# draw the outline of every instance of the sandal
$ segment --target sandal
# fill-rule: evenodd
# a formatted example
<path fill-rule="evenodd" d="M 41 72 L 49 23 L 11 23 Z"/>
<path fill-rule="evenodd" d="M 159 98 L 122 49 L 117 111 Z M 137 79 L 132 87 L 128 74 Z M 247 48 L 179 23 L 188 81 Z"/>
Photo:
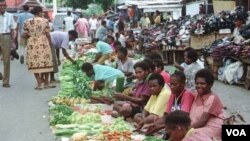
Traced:
<path fill-rule="evenodd" d="M 42 90 L 43 89 L 41 85 L 34 88 L 37 90 Z"/>
<path fill-rule="evenodd" d="M 59 83 L 61 81 L 57 80 L 51 80 L 50 83 Z"/>
<path fill-rule="evenodd" d="M 3 78 L 3 76 L 1 72 L 0 73 L 0 80 L 4 79 Z"/>
<path fill-rule="evenodd" d="M 44 89 L 55 88 L 56 86 L 55 85 L 47 84 L 48 85 L 44 85 Z"/>
<path fill-rule="evenodd" d="M 10 84 L 3 84 L 3 87 L 7 88 L 11 87 Z"/>

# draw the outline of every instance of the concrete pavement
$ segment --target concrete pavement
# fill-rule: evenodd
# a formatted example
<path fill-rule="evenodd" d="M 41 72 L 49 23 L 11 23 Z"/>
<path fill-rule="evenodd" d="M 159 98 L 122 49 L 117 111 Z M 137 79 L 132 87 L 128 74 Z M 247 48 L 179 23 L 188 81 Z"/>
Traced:
<path fill-rule="evenodd" d="M 28 72 L 26 65 L 22 65 L 17 61 L 11 61 L 11 76 L 10 80 L 11 88 L 3 88 L 1 81 L 0 92 L 0 140 L 3 141 L 55 141 L 51 131 L 49 127 L 48 116 L 48 100 L 56 94 L 59 88 L 57 85 L 57 88 L 38 91 L 34 89 L 36 85 L 35 79 L 32 73 Z M 2 73 L 3 63 L 1 60 L 0 65 L 0 70 Z"/>
<path fill-rule="evenodd" d="M 27 71 L 26 65 L 22 65 L 17 61 L 11 61 L 11 79 L 10 84 L 12 85 L 11 88 L 4 88 L 0 86 L 0 141 L 55 141 L 54 137 L 49 127 L 48 116 L 48 100 L 54 96 L 59 91 L 59 85 L 57 88 L 38 91 L 33 89 L 36 85 L 34 76 Z M 224 104 L 228 109 L 227 111 L 231 111 L 233 112 L 237 111 L 241 113 L 248 123 L 250 123 L 250 92 L 243 88 L 236 86 L 226 85 L 220 82 L 215 82 L 213 89 L 215 93 L 217 93 L 222 100 Z M 3 64 L 0 60 L 0 71 L 2 71 Z"/>

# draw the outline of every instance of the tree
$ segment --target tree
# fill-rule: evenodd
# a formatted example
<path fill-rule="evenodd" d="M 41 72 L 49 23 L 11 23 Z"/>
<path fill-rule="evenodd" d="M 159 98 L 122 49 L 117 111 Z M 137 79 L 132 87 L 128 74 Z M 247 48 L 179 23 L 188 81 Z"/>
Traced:
<path fill-rule="evenodd" d="M 96 2 L 94 3 L 99 4 L 100 4 L 105 11 L 109 8 L 110 5 L 111 7 L 114 2 L 114 0 L 66 0 L 66 5 L 69 7 L 73 7 L 74 9 L 77 8 L 87 9 L 89 4 Z"/>

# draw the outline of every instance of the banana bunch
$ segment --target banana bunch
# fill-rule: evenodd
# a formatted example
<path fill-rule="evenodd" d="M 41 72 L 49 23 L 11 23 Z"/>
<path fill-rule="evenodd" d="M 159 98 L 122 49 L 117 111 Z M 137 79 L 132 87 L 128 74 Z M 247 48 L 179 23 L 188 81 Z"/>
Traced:
<path fill-rule="evenodd" d="M 65 96 L 63 97 L 55 97 L 51 99 L 53 100 L 51 100 L 54 104 L 58 104 L 70 106 L 74 106 L 76 104 L 85 104 L 89 102 L 90 101 L 82 98 L 77 97 L 79 98 L 70 98 Z"/>

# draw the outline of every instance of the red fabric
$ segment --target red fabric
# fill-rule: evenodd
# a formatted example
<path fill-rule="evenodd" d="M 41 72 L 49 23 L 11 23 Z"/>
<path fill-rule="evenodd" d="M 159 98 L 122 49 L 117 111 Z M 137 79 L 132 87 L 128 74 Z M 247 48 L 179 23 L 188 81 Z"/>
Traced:
<path fill-rule="evenodd" d="M 25 0 L 6 0 L 7 7 L 16 7 L 23 3 Z"/>
<path fill-rule="evenodd" d="M 193 102 L 194 101 L 194 97 L 193 93 L 189 90 L 188 89 L 184 89 L 181 95 L 182 95 L 181 100 L 181 111 L 185 111 L 185 112 L 189 113 Z M 175 97 L 176 95 L 172 93 L 170 96 L 166 109 L 166 112 L 169 113 L 171 112 L 171 109 L 175 101 Z"/>
<path fill-rule="evenodd" d="M 170 76 L 167 72 L 163 71 L 160 73 L 164 79 L 165 83 L 169 85 L 170 83 Z"/>

